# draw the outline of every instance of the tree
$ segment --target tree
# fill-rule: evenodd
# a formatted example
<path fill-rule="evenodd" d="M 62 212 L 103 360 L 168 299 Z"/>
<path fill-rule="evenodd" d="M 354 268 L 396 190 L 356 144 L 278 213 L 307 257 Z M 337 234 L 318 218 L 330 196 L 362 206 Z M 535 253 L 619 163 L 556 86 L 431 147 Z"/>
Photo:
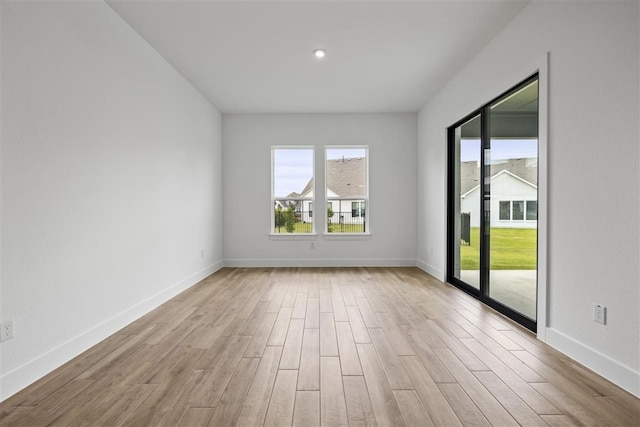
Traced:
<path fill-rule="evenodd" d="M 331 220 L 334 214 L 334 211 L 333 211 L 331 206 L 329 205 L 327 209 L 327 230 L 328 232 L 332 232 L 332 224 Z"/>
<path fill-rule="evenodd" d="M 282 208 L 279 204 L 274 211 L 274 217 L 275 227 L 277 228 L 284 227 L 285 225 L 285 216 L 282 211 Z"/>
<path fill-rule="evenodd" d="M 295 230 L 295 220 L 294 207 L 290 205 L 284 215 L 285 219 L 285 223 L 286 231 L 289 233 L 293 233 Z"/>

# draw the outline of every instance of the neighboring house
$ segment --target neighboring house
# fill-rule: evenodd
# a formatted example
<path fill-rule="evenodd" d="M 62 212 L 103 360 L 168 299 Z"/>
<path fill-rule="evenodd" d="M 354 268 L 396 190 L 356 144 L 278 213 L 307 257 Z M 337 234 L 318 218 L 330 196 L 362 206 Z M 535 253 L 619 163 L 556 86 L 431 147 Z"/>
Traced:
<path fill-rule="evenodd" d="M 537 185 L 522 178 L 506 169 L 502 170 L 491 177 L 491 228 L 537 228 Z M 481 218 L 480 211 L 480 186 L 476 184 L 476 186 L 461 194 L 460 211 L 464 213 L 470 213 L 470 227 L 479 227 Z"/>
<path fill-rule="evenodd" d="M 275 208 L 277 209 L 278 207 L 282 209 L 283 211 L 288 209 L 289 206 L 294 206 L 294 209 L 298 204 L 300 202 L 294 199 L 298 198 L 302 196 L 300 194 L 296 192 L 292 192 L 284 198 L 282 199 L 276 199 L 275 202 Z"/>
<path fill-rule="evenodd" d="M 366 158 L 355 158 L 329 159 L 326 164 L 327 192 L 326 196 L 327 202 L 326 210 L 330 205 L 333 212 L 331 219 L 332 223 L 337 224 L 341 222 L 352 224 L 360 224 L 364 222 L 366 209 L 364 197 L 366 190 Z M 313 197 L 313 180 L 310 180 L 301 193 L 301 197 Z M 308 212 L 311 222 L 315 208 L 310 201 L 304 200 L 302 212 Z"/>

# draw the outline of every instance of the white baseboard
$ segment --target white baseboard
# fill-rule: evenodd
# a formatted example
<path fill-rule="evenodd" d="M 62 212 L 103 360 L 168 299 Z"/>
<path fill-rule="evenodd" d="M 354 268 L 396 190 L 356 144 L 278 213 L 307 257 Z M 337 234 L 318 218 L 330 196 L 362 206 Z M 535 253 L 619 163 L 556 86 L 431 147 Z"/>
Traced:
<path fill-rule="evenodd" d="M 390 259 L 386 258 L 382 259 L 373 258 L 365 259 L 341 259 L 331 258 L 329 259 L 225 259 L 224 264 L 227 267 L 412 267 L 416 265 L 416 260 L 411 258 L 407 259 Z"/>
<path fill-rule="evenodd" d="M 0 377 L 0 402 L 8 398 L 80 354 L 137 319 L 151 311 L 170 299 L 222 268 L 225 264 L 220 260 L 212 265 L 181 280 L 162 291 L 93 327 L 76 337 L 58 346 Z"/>
<path fill-rule="evenodd" d="M 446 278 L 443 271 L 424 261 L 420 259 L 416 260 L 416 266 L 427 273 L 439 280 L 444 282 Z"/>
<path fill-rule="evenodd" d="M 635 396 L 640 397 L 640 372 L 636 371 L 631 368 L 627 367 L 592 348 L 552 328 L 546 328 L 546 343 L 612 382 Z"/>

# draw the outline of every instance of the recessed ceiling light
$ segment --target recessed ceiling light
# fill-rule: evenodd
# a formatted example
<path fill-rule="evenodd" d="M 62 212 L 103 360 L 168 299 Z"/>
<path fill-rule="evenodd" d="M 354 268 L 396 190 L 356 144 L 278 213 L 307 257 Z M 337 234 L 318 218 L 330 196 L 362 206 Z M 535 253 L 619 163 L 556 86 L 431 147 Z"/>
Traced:
<path fill-rule="evenodd" d="M 323 49 L 315 49 L 313 52 L 316 58 L 322 58 L 326 55 L 326 51 Z"/>

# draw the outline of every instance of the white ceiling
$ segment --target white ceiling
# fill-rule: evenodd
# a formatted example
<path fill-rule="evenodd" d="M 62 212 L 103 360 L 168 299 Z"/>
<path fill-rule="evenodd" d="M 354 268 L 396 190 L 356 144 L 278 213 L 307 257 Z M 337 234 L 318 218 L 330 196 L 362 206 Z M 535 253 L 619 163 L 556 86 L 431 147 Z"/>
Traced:
<path fill-rule="evenodd" d="M 223 113 L 415 112 L 496 35 L 527 5 L 529 0 L 316 1 L 242 1 L 184 0 L 162 1 L 136 0 L 107 0 L 108 4 Z M 322 61 L 311 54 L 316 48 L 325 48 L 328 54 Z"/>

